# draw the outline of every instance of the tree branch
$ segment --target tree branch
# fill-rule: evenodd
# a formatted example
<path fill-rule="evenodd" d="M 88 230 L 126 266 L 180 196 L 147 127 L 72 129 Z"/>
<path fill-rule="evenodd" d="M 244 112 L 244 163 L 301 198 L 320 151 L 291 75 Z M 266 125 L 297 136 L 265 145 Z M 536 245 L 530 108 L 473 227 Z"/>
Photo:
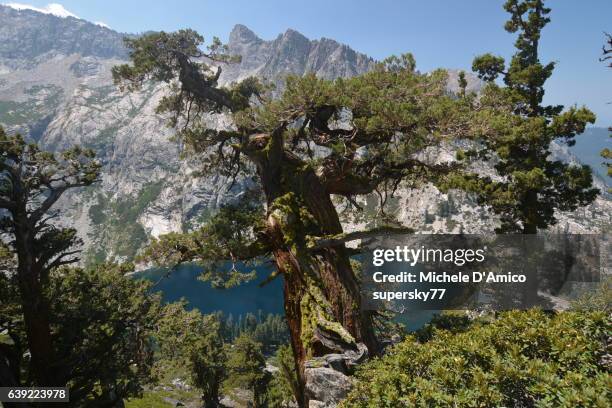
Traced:
<path fill-rule="evenodd" d="M 395 227 L 385 226 L 363 231 L 357 231 L 329 236 L 314 238 L 309 236 L 309 249 L 321 249 L 340 245 L 352 241 L 362 239 L 372 238 L 386 235 L 403 234 L 414 233 L 413 229 L 406 227 Z"/>

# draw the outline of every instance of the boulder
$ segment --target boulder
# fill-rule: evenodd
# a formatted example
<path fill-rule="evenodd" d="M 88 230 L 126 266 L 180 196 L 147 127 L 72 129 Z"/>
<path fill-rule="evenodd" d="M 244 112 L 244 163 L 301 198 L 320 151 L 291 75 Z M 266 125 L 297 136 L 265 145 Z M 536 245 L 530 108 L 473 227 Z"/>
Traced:
<path fill-rule="evenodd" d="M 309 401 L 309 407 L 326 408 L 336 407 L 338 403 L 348 395 L 352 385 L 351 379 L 345 374 L 332 368 L 326 367 L 319 367 L 315 368 L 305 368 L 306 391 Z"/>
<path fill-rule="evenodd" d="M 334 353 L 316 357 L 306 362 L 304 374 L 305 376 L 305 391 L 309 401 L 309 408 L 332 408 L 337 406 L 339 402 L 347 396 L 352 386 L 352 380 L 350 376 L 354 371 L 355 367 L 365 361 L 368 356 L 368 352 L 367 348 L 364 344 L 359 343 L 356 350 L 348 350 L 342 353 Z"/>

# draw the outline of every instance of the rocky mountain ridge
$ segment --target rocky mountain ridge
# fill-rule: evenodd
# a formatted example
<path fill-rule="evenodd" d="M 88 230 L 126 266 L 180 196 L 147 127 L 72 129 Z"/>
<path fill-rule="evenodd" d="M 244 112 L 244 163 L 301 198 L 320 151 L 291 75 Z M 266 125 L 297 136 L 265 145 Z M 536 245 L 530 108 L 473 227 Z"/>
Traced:
<path fill-rule="evenodd" d="M 66 217 L 63 222 L 76 227 L 85 244 L 88 260 L 132 258 L 150 236 L 193 228 L 222 203 L 242 193 L 240 184 L 228 192 L 226 180 L 219 176 L 193 178 L 194 163 L 179 159 L 179 146 L 170 140 L 172 132 L 155 112 L 155 107 L 164 93 L 163 87 L 151 85 L 136 93 L 121 93 L 112 83 L 110 72 L 112 66 L 126 61 L 127 53 L 122 43 L 123 34 L 77 18 L 63 18 L 30 10 L 17 10 L 0 5 L 0 123 L 11 132 L 21 132 L 47 149 L 61 150 L 77 143 L 93 148 L 104 165 L 101 183 L 78 193 L 67 195 L 61 202 Z M 229 52 L 242 56 L 241 63 L 223 67 L 221 83 L 228 84 L 252 75 L 262 77 L 281 88 L 285 75 L 312 72 L 324 78 L 348 77 L 364 73 L 374 66 L 375 60 L 331 39 L 310 40 L 294 30 L 289 30 L 270 41 L 263 40 L 245 26 L 237 25 L 229 36 Z M 473 232 L 489 231 L 494 223 L 489 214 L 460 194 L 443 195 L 430 185 L 417 190 L 402 189 L 397 200 L 397 210 L 401 222 L 429 232 L 457 231 L 466 226 Z M 600 200 L 580 213 L 564 215 L 558 227 L 565 231 L 591 231 L 610 224 L 610 206 L 607 200 Z M 449 70 L 449 89 L 456 89 L 457 71 Z M 468 89 L 477 91 L 482 84 L 470 75 Z M 228 119 L 221 115 L 211 119 L 219 126 L 227 124 Z M 347 229 L 355 228 L 362 220 L 347 220 Z M 452 156 L 452 152 L 442 150 L 436 154 Z"/>
<path fill-rule="evenodd" d="M 249 76 L 255 76 L 271 80 L 278 86 L 282 86 L 282 81 L 287 74 L 293 74 L 302 75 L 306 73 L 314 73 L 318 76 L 324 78 L 351 77 L 365 72 L 373 68 L 376 63 L 373 59 L 331 39 L 310 40 L 295 30 L 289 29 L 272 41 L 264 41 L 244 25 L 238 24 L 231 31 L 228 44 L 230 53 L 234 55 L 239 55 L 243 58 L 239 64 L 232 64 L 223 68 L 221 83 L 228 83 L 238 81 Z"/>

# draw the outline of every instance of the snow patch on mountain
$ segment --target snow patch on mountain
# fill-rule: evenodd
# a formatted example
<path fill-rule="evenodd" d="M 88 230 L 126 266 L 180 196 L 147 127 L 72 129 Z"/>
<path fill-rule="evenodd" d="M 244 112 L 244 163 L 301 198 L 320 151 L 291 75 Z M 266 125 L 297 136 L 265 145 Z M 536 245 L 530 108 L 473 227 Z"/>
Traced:
<path fill-rule="evenodd" d="M 71 17 L 75 18 L 80 19 L 77 15 L 67 10 L 65 7 L 58 3 L 51 3 L 42 8 L 33 6 L 28 4 L 16 3 L 6 3 L 2 5 L 4 5 L 19 11 L 26 10 L 30 10 L 38 12 L 45 14 L 50 14 L 59 17 L 64 18 Z"/>

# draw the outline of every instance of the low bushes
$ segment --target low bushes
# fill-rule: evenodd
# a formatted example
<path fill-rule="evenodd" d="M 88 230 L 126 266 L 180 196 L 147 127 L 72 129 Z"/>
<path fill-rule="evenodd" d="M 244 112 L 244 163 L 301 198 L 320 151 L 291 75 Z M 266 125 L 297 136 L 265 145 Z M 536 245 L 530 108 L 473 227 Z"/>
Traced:
<path fill-rule="evenodd" d="M 396 346 L 384 357 L 371 361 L 359 370 L 354 390 L 343 403 L 343 407 L 542 407 L 608 407 L 611 400 L 612 379 L 609 366 L 610 316 L 602 312 L 567 312 L 551 314 L 536 310 L 506 312 L 491 322 L 481 322 L 453 331 L 437 328 L 428 328 L 426 336 L 411 336 Z"/>

